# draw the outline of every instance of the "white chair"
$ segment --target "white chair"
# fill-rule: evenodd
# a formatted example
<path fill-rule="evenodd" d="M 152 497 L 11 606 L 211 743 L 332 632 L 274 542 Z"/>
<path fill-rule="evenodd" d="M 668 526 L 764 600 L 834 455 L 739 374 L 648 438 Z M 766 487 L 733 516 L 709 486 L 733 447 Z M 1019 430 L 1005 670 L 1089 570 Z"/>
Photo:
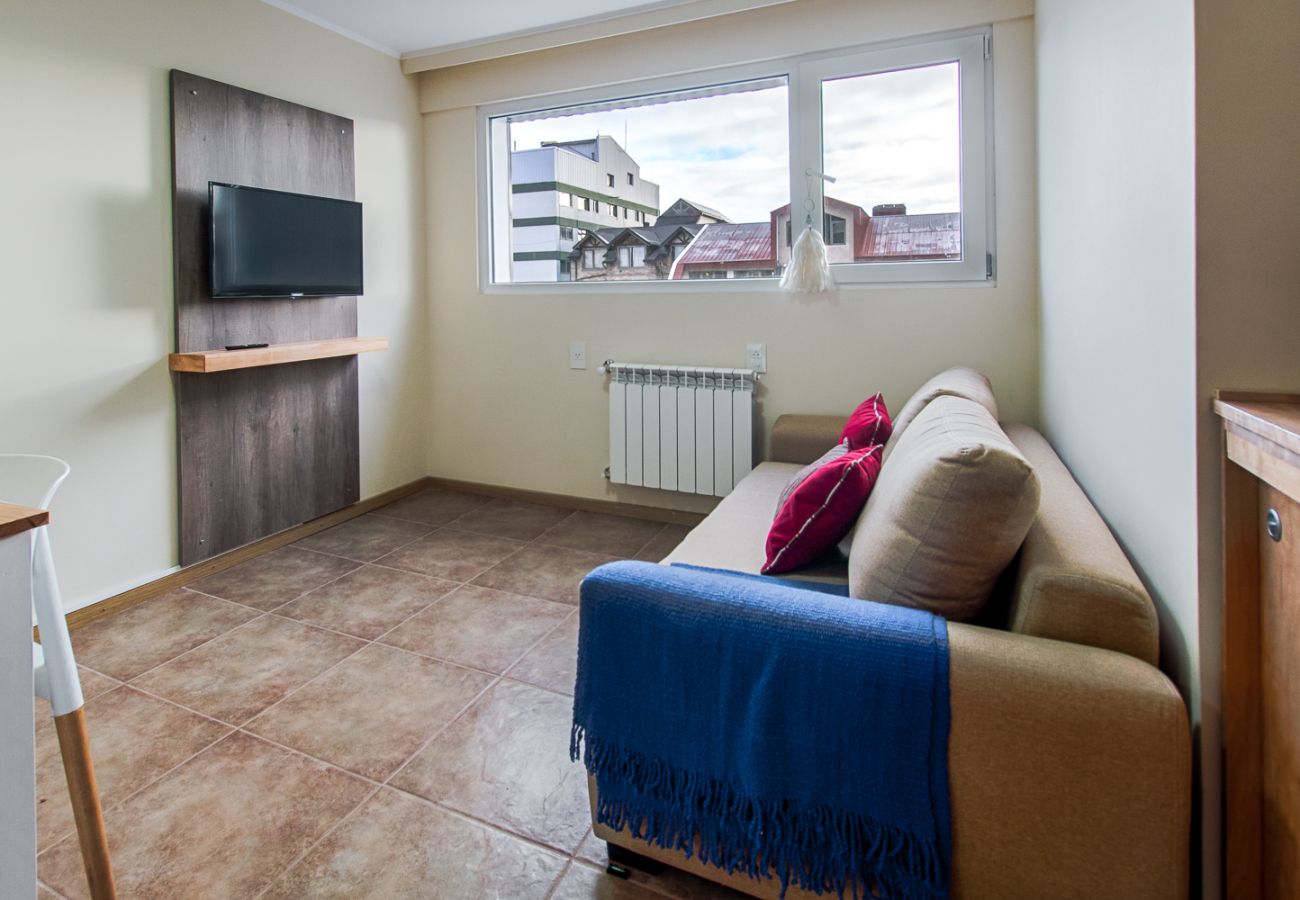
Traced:
<path fill-rule="evenodd" d="M 91 896 L 97 900 L 116 897 L 104 825 L 85 724 L 83 696 L 54 569 L 47 527 L 40 527 L 34 535 L 32 566 L 32 607 L 42 642 L 33 642 L 33 665 L 36 694 L 51 704 Z M 0 500 L 45 510 L 70 469 L 67 463 L 51 456 L 0 454 Z"/>

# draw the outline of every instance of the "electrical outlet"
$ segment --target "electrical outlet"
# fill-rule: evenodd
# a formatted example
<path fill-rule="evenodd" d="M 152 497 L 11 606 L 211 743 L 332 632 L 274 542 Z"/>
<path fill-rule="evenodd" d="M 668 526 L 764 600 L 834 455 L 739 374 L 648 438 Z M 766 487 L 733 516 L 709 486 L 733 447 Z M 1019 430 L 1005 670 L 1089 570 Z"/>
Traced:
<path fill-rule="evenodd" d="M 572 341 L 569 346 L 569 368 L 584 370 L 587 368 L 586 345 L 584 341 Z"/>
<path fill-rule="evenodd" d="M 746 359 L 747 367 L 758 373 L 765 373 L 767 370 L 767 358 L 766 345 L 762 343 L 751 343 L 746 345 Z"/>

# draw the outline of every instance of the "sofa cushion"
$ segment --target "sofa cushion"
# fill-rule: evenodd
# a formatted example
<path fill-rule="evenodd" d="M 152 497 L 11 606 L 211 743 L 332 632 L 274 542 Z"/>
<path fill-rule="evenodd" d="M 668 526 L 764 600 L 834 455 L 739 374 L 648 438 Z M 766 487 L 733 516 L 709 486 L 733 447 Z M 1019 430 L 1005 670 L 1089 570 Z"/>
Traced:
<path fill-rule="evenodd" d="M 954 620 L 969 620 L 978 614 L 988 598 L 998 577 L 1015 555 L 1031 525 L 1039 505 L 1039 483 L 1030 464 L 1001 429 L 988 409 L 976 401 L 954 396 L 932 398 L 906 429 L 888 460 L 855 528 L 849 559 L 850 591 L 853 597 L 918 607 Z"/>
<path fill-rule="evenodd" d="M 833 547 L 851 528 L 876 482 L 880 469 L 880 445 L 871 446 L 838 454 L 828 450 L 825 462 L 806 477 L 786 496 L 774 519 L 765 542 L 766 560 L 762 573 L 767 574 L 789 572 L 815 560 Z"/>
<path fill-rule="evenodd" d="M 732 490 L 703 521 L 693 529 L 662 562 L 679 563 L 758 574 L 765 563 L 765 540 L 772 521 L 773 511 L 780 492 L 800 467 L 794 463 L 762 462 Z M 782 577 L 847 584 L 847 565 L 844 561 L 820 562 Z"/>
<path fill-rule="evenodd" d="M 824 465 L 843 456 L 849 452 L 849 443 L 845 440 L 828 450 L 818 458 L 802 468 L 793 476 L 781 491 L 774 510 L 774 515 L 778 515 L 790 497 L 810 476 Z"/>
<path fill-rule="evenodd" d="M 883 458 L 887 460 L 902 435 L 925 407 L 937 397 L 946 396 L 963 397 L 985 406 L 996 422 L 998 415 L 997 405 L 988 379 L 971 367 L 953 367 L 933 377 L 917 390 L 893 419 L 892 426 L 892 436 L 885 446 Z"/>
<path fill-rule="evenodd" d="M 881 393 L 878 392 L 860 404 L 848 418 L 840 435 L 840 442 L 847 441 L 851 449 L 857 450 L 871 446 L 885 444 L 892 433 L 892 423 Z"/>

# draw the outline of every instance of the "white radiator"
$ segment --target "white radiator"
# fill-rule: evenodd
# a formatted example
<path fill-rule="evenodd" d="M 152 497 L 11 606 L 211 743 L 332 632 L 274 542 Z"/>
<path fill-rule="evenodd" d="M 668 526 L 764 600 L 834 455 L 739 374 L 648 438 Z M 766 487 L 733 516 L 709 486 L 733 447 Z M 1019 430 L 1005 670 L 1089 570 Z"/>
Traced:
<path fill-rule="evenodd" d="M 752 469 L 754 372 L 750 369 L 729 369 L 607 362 L 606 368 L 612 376 L 609 393 L 610 413 L 610 482 L 724 497 Z"/>

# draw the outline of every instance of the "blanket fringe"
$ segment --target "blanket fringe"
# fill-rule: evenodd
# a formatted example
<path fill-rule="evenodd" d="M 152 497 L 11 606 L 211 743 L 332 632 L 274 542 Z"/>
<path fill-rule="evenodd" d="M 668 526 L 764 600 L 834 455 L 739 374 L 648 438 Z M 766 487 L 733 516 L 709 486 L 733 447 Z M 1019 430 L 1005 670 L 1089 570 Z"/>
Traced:
<path fill-rule="evenodd" d="M 598 792 L 597 822 L 659 847 L 698 858 L 731 874 L 739 871 L 754 879 L 775 876 L 780 880 L 782 898 L 791 884 L 820 895 L 832 891 L 840 897 L 918 900 L 946 897 L 946 867 L 937 840 L 885 826 L 860 814 L 826 806 L 751 797 L 732 784 L 678 768 L 660 759 L 594 738 L 576 721 L 571 730 L 570 757 L 581 760 L 596 779 Z"/>

